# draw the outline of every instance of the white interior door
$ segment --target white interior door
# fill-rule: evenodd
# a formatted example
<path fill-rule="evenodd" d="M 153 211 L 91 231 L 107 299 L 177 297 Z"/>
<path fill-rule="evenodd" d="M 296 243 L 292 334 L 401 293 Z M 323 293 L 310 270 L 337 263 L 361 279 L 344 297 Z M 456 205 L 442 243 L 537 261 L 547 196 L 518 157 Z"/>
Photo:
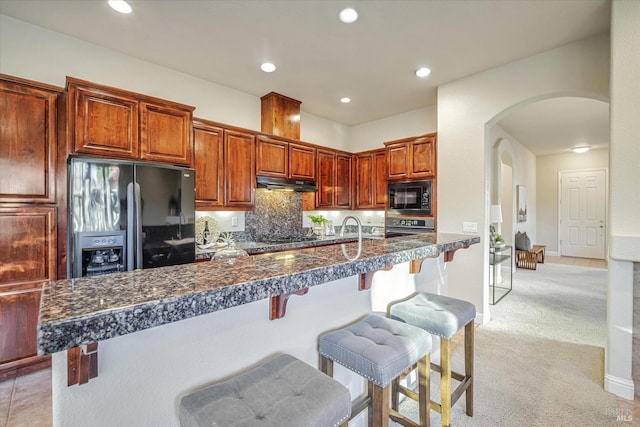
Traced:
<path fill-rule="evenodd" d="M 606 213 L 606 170 L 574 171 L 561 172 L 560 177 L 560 225 L 561 255 L 568 256 L 601 259 L 605 259 Z"/>

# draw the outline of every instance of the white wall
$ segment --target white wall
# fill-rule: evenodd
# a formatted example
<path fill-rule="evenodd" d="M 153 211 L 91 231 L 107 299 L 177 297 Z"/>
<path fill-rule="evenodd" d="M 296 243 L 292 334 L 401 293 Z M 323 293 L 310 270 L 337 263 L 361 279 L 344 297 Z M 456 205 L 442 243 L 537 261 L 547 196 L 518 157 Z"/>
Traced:
<path fill-rule="evenodd" d="M 509 244 L 514 242 L 514 236 L 517 231 L 525 232 L 535 240 L 537 227 L 536 214 L 537 209 L 536 190 L 536 156 L 526 148 L 515 138 L 498 125 L 493 125 L 490 130 L 489 140 L 491 152 L 491 163 L 490 170 L 492 183 L 490 187 L 494 193 L 490 199 L 490 204 L 497 202 L 501 204 L 504 218 L 510 217 L 514 221 L 510 224 L 502 224 L 502 230 L 512 229 L 513 235 L 504 236 Z M 511 160 L 512 172 L 511 187 L 508 195 L 495 194 L 502 184 L 501 173 L 502 175 L 501 160 L 506 152 Z M 527 188 L 527 222 L 517 223 L 517 188 L 520 184 Z M 511 205 L 503 204 L 503 200 L 511 200 Z"/>
<path fill-rule="evenodd" d="M 193 116 L 253 130 L 260 130 L 261 98 L 179 72 L 108 49 L 14 19 L 5 15 L 0 15 L 0 72 L 6 74 L 64 87 L 66 75 L 90 81 L 190 105 L 196 106 Z M 304 141 L 331 147 L 344 149 L 347 145 L 348 127 L 310 114 L 301 114 L 301 136 Z"/>
<path fill-rule="evenodd" d="M 492 125 L 520 105 L 555 96 L 586 96 L 604 100 L 608 96 L 609 54 L 609 41 L 607 36 L 599 36 L 560 47 L 549 51 L 440 86 L 438 92 L 438 204 L 439 232 L 461 232 L 463 221 L 476 222 L 484 243 L 473 246 L 465 252 L 468 257 L 460 257 L 451 265 L 449 273 L 449 285 L 450 295 L 468 300 L 476 305 L 480 321 L 488 320 L 488 239 L 489 171 L 491 148 L 490 130 Z"/>
<path fill-rule="evenodd" d="M 594 169 L 607 169 L 609 164 L 609 149 L 595 149 L 582 154 L 572 152 L 553 155 L 539 156 L 537 160 L 537 232 L 534 243 L 547 245 L 547 254 L 553 255 L 558 253 L 558 189 L 559 171 Z"/>
<path fill-rule="evenodd" d="M 383 142 L 409 137 L 417 136 L 437 131 L 437 111 L 435 106 L 430 106 L 359 125 L 351 127 L 349 135 L 349 143 L 348 147 L 349 151 L 356 152 L 369 150 L 373 149 L 384 148 Z"/>
<path fill-rule="evenodd" d="M 640 262 L 640 146 L 639 142 L 640 128 L 640 28 L 640 1 L 612 0 L 611 49 L 610 157 L 609 240 L 608 338 L 605 359 L 605 390 L 633 400 L 634 388 L 632 372 L 633 340 L 633 262 Z"/>

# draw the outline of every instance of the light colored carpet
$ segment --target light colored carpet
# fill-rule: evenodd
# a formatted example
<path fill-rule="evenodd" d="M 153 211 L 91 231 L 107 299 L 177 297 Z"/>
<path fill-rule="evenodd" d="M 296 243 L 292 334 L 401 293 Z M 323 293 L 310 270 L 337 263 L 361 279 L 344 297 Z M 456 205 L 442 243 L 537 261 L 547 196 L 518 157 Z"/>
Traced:
<path fill-rule="evenodd" d="M 476 328 L 475 356 L 474 417 L 468 417 L 464 411 L 464 396 L 455 405 L 452 416 L 452 426 L 618 426 L 632 424 L 616 420 L 618 408 L 617 397 L 603 390 L 604 348 L 606 337 L 606 295 L 607 271 L 603 269 L 579 267 L 555 264 L 539 264 L 536 271 L 518 269 L 514 276 L 512 292 L 491 309 L 491 320 L 487 325 Z M 454 370 L 463 371 L 463 348 L 459 345 L 454 351 Z M 401 412 L 409 414 L 416 420 L 417 405 L 407 399 L 401 406 Z M 432 377 L 432 396 L 439 401 L 439 376 L 435 373 Z M 432 410 L 431 422 L 435 427 L 441 424 L 440 415 Z"/>

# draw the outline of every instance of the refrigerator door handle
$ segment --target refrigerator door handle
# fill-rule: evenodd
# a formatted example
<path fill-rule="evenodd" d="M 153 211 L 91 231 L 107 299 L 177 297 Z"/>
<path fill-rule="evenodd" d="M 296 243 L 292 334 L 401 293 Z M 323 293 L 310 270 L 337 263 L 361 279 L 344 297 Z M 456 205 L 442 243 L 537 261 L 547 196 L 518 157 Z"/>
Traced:
<path fill-rule="evenodd" d="M 135 207 L 135 243 L 136 269 L 143 269 L 142 248 L 142 226 L 141 209 L 142 211 L 141 196 L 140 185 L 136 182 L 134 185 Z"/>
<path fill-rule="evenodd" d="M 134 183 L 130 182 L 127 186 L 127 271 L 134 271 L 135 250 L 134 252 L 135 244 L 134 229 L 135 223 L 134 218 L 136 209 L 134 199 Z"/>

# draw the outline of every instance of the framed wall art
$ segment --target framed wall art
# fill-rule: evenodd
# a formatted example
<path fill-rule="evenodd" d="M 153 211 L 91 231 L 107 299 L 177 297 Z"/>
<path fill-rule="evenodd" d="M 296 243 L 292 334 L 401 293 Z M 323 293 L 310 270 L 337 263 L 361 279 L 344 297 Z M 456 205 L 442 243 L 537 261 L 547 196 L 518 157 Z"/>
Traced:
<path fill-rule="evenodd" d="M 522 185 L 517 185 L 517 200 L 518 205 L 517 223 L 527 222 L 527 196 L 526 187 Z"/>

